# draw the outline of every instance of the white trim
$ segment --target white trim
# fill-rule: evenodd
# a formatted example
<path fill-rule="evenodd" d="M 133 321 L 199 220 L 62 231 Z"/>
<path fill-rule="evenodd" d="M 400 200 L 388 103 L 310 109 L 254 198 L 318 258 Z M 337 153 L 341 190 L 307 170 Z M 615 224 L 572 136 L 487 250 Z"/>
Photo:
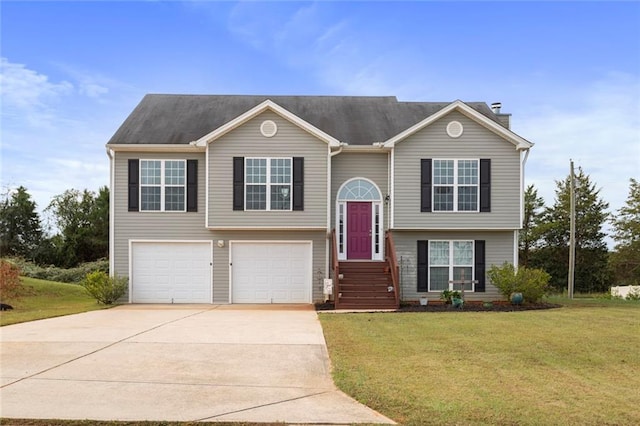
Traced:
<path fill-rule="evenodd" d="M 204 187 L 205 195 L 205 228 L 209 228 L 209 171 L 210 167 L 209 162 L 209 146 L 207 145 L 205 152 L 205 183 Z"/>
<path fill-rule="evenodd" d="M 243 196 L 244 200 L 244 211 L 250 212 L 257 211 L 265 211 L 288 212 L 293 211 L 293 206 L 294 202 L 293 197 L 293 177 L 294 173 L 293 168 L 293 157 L 244 157 L 244 192 Z M 265 186 L 265 198 L 266 200 L 265 209 L 251 209 L 247 208 L 247 186 Z M 271 182 L 272 160 L 289 160 L 290 171 L 289 178 L 289 183 L 275 183 Z M 272 209 L 271 186 L 284 186 L 289 185 L 289 209 Z M 265 160 L 265 183 L 248 183 L 247 174 L 248 167 L 246 163 L 250 160 Z"/>
<path fill-rule="evenodd" d="M 269 99 L 242 114 L 234 119 L 197 140 L 196 145 L 202 148 L 207 144 L 212 142 L 262 113 L 268 110 L 272 111 L 287 120 L 333 147 L 338 147 L 341 143 L 336 139 L 314 126 L 292 113 L 277 104 Z"/>
<path fill-rule="evenodd" d="M 210 303 L 213 304 L 213 240 L 182 240 L 160 239 L 128 239 L 128 246 L 128 303 L 132 303 L 133 288 L 133 269 L 132 248 L 134 243 L 165 243 L 188 244 L 197 243 L 204 244 L 208 244 L 210 248 L 210 256 L 209 279 L 211 294 Z"/>
<path fill-rule="evenodd" d="M 402 227 L 398 227 L 393 230 L 402 231 L 422 231 L 426 232 L 437 231 L 479 231 L 477 232 L 484 231 L 513 231 L 518 229 L 513 227 L 501 228 L 492 228 L 488 227 L 482 228 L 448 228 L 436 227 L 422 228 Z"/>
<path fill-rule="evenodd" d="M 107 149 L 112 149 L 113 151 L 124 152 L 152 152 L 156 153 L 163 152 L 183 152 L 185 153 L 202 152 L 206 151 L 204 147 L 198 147 L 191 143 L 189 144 L 106 144 Z"/>
<path fill-rule="evenodd" d="M 432 184 L 431 204 L 433 213 L 480 213 L 480 158 L 432 158 L 432 174 L 431 178 Z M 458 196 L 460 187 L 470 187 L 475 186 L 470 184 L 461 184 L 458 182 L 459 174 L 459 161 L 476 161 L 477 171 L 475 188 L 477 189 L 476 196 L 476 210 L 459 210 L 459 200 Z M 453 161 L 454 165 L 453 184 L 435 184 L 435 161 Z M 453 205 L 453 210 L 435 210 L 435 187 L 452 187 L 453 189 L 452 199 Z"/>
<path fill-rule="evenodd" d="M 390 189 L 390 224 L 389 229 L 395 229 L 395 149 L 393 149 L 390 154 L 390 171 L 389 175 L 390 183 L 389 187 Z"/>
<path fill-rule="evenodd" d="M 330 247 L 332 243 L 330 228 L 331 230 L 331 199 L 332 195 L 331 191 L 332 177 L 332 157 L 331 147 L 327 145 L 327 168 L 326 191 L 326 225 L 327 233 L 325 241 L 325 268 L 324 277 L 330 277 L 330 260 L 331 252 Z"/>
<path fill-rule="evenodd" d="M 172 159 L 139 158 L 139 170 L 138 183 L 139 190 L 138 199 L 139 207 L 138 212 L 143 213 L 187 213 L 187 160 L 182 158 L 176 159 Z M 166 185 L 165 163 L 170 161 L 173 162 L 184 162 L 184 185 Z M 161 170 L 160 175 L 161 179 L 161 183 L 157 185 L 142 184 L 142 162 L 154 162 L 158 160 L 161 164 Z M 155 187 L 160 186 L 161 190 L 160 197 L 160 210 L 142 210 L 142 187 Z M 166 210 L 166 187 L 175 188 L 184 187 L 184 197 L 183 195 L 184 207 L 182 210 Z"/>
<path fill-rule="evenodd" d="M 314 264 L 313 259 L 313 240 L 228 240 L 229 250 L 229 288 L 228 293 L 229 299 L 229 303 L 233 305 L 233 265 L 233 245 L 238 244 L 302 244 L 310 246 L 311 264 L 311 273 L 309 277 L 309 299 L 307 303 L 313 303 L 313 269 Z"/>
<path fill-rule="evenodd" d="M 391 147 L 385 147 L 384 145 L 375 143 L 371 145 L 350 145 L 343 142 L 343 147 L 345 152 L 349 152 L 368 153 L 372 152 L 377 153 L 390 151 Z"/>
<path fill-rule="evenodd" d="M 116 152 L 112 149 L 108 148 L 107 153 L 110 159 L 110 177 L 109 200 L 109 276 L 116 276 L 115 269 L 115 197 L 115 158 Z"/>
<path fill-rule="evenodd" d="M 454 265 L 454 242 L 471 242 L 472 251 L 471 270 L 471 280 L 470 278 L 472 289 L 463 291 L 468 292 L 475 292 L 475 244 L 476 240 L 472 239 L 455 239 L 451 240 L 443 239 L 427 239 L 429 245 L 428 252 L 431 253 L 431 242 L 445 242 L 449 243 L 449 263 L 448 267 L 449 269 L 448 290 L 454 290 L 452 280 L 454 279 L 453 274 L 453 270 L 456 266 L 466 268 L 470 265 Z M 431 289 L 430 284 L 431 267 L 432 267 L 430 260 L 430 254 L 429 254 L 427 260 L 427 292 L 441 292 L 444 290 Z M 433 267 L 443 267 L 446 265 L 436 265 Z"/>
<path fill-rule="evenodd" d="M 327 228 L 323 226 L 210 226 L 206 229 L 213 230 L 277 230 L 284 230 L 307 231 L 327 231 Z"/>
<path fill-rule="evenodd" d="M 518 230 L 514 230 L 513 249 L 513 264 L 517 270 L 518 267 L 519 261 L 519 232 Z"/>
<path fill-rule="evenodd" d="M 438 120 L 453 111 L 457 111 L 480 124 L 486 128 L 502 137 L 514 145 L 518 149 L 527 149 L 532 148 L 533 144 L 500 124 L 492 120 L 470 107 L 460 100 L 456 100 L 437 112 L 433 114 L 411 127 L 384 142 L 384 147 L 393 147 L 397 143 L 403 140 Z"/>
<path fill-rule="evenodd" d="M 348 233 L 347 206 L 348 202 L 367 202 L 371 204 L 371 228 L 372 232 L 371 239 L 371 260 L 384 260 L 385 256 L 384 215 L 384 196 L 376 183 L 368 178 L 360 177 L 353 177 L 343 182 L 338 189 L 336 194 L 335 211 L 335 225 L 337 236 L 337 241 L 340 241 L 340 229 L 339 225 L 340 215 L 340 206 L 343 206 L 344 217 L 343 230 L 343 251 L 338 250 L 338 260 L 347 260 L 348 246 L 348 241 L 347 237 Z M 378 192 L 379 198 L 371 200 L 355 199 L 340 199 L 339 195 L 343 188 L 351 182 L 358 180 L 363 180 L 371 184 Z M 378 232 L 379 242 L 379 253 L 376 254 L 375 245 L 375 233 Z M 375 229 L 376 206 L 378 206 L 379 217 L 379 221 L 377 229 Z"/>

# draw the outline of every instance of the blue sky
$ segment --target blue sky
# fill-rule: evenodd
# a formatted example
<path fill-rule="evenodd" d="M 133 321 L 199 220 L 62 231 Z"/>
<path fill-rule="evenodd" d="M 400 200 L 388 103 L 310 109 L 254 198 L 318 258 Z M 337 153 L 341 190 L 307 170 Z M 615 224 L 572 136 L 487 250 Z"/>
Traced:
<path fill-rule="evenodd" d="M 110 180 L 104 145 L 145 93 L 343 95 L 393 95 L 404 101 L 502 101 L 503 112 L 512 113 L 512 129 L 535 144 L 527 165 L 527 182 L 535 184 L 549 206 L 554 202 L 555 181 L 568 175 L 570 157 L 590 175 L 613 210 L 620 208 L 627 197 L 630 177 L 640 178 L 640 2 L 189 2 L 1 1 L 0 12 L 2 187 L 25 185 L 42 210 L 54 195 L 70 188 L 95 190 Z"/>

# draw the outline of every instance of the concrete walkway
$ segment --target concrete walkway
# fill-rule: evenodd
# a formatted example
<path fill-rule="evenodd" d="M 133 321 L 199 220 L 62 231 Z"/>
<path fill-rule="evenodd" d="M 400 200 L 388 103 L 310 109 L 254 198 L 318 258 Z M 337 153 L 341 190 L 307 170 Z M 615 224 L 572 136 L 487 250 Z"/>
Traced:
<path fill-rule="evenodd" d="M 338 391 L 331 380 L 326 345 L 316 313 L 308 306 L 283 306 L 127 305 L 118 308 L 0 327 L 0 416 L 8 418 L 39 418 L 117 420 L 194 421 L 239 421 L 332 424 L 393 422 Z"/>

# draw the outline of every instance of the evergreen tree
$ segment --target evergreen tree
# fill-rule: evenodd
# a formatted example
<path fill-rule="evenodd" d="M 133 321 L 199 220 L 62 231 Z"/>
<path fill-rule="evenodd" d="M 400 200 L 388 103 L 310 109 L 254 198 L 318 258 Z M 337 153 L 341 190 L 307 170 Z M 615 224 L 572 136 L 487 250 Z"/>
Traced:
<path fill-rule="evenodd" d="M 43 235 L 40 219 L 36 209 L 36 203 L 32 200 L 30 195 L 25 187 L 21 186 L 14 191 L 7 193 L 2 201 L 0 201 L 0 256 L 20 256 L 30 260 L 34 260 Z"/>
<path fill-rule="evenodd" d="M 590 180 L 580 167 L 575 177 L 576 223 L 575 244 L 576 248 L 575 269 L 575 292 L 593 292 L 606 291 L 610 283 L 610 274 L 607 266 L 608 254 L 603 227 L 609 215 L 606 211 L 608 204 L 601 199 L 600 192 Z M 532 266 L 544 268 L 552 277 L 550 285 L 559 290 L 565 289 L 567 285 L 570 230 L 570 176 L 561 181 L 556 181 L 556 200 L 552 207 L 545 209 L 541 226 L 543 245 L 531 258 Z"/>
<path fill-rule="evenodd" d="M 629 195 L 626 201 L 626 205 L 619 209 L 617 217 L 612 219 L 612 223 L 614 227 L 614 238 L 616 242 L 615 252 L 611 256 L 610 261 L 611 269 L 613 273 L 617 284 L 622 285 L 640 285 L 640 183 L 636 180 L 632 178 L 630 181 Z"/>
<path fill-rule="evenodd" d="M 541 239 L 541 229 L 540 224 L 542 216 L 544 204 L 543 198 L 538 196 L 538 192 L 534 185 L 530 185 L 525 189 L 524 200 L 524 208 L 523 227 L 519 234 L 519 264 L 523 266 L 528 266 L 531 251 L 537 248 Z"/>

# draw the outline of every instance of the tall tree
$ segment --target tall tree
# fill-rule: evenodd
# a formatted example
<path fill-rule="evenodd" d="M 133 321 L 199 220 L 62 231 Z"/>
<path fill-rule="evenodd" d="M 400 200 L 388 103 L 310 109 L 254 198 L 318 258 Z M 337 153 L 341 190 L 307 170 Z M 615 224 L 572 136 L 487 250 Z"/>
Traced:
<path fill-rule="evenodd" d="M 616 242 L 615 251 L 610 258 L 610 264 L 617 284 L 626 285 L 640 285 L 640 183 L 631 177 L 629 193 L 625 206 L 618 210 L 618 215 L 611 220 L 614 228 L 614 238 Z"/>
<path fill-rule="evenodd" d="M 581 292 L 606 291 L 610 283 L 610 275 L 607 266 L 608 254 L 603 227 L 609 216 L 606 210 L 609 205 L 600 198 L 600 191 L 580 167 L 575 177 L 575 196 L 576 226 L 575 241 L 576 247 L 575 290 Z M 570 176 L 561 181 L 556 181 L 556 200 L 552 207 L 545 209 L 541 227 L 543 246 L 532 256 L 531 263 L 546 270 L 552 276 L 551 283 L 558 290 L 566 288 L 568 273 L 568 260 L 570 232 Z"/>
<path fill-rule="evenodd" d="M 74 189 L 68 190 L 54 197 L 47 209 L 52 215 L 59 234 L 53 237 L 51 241 L 56 251 L 55 262 L 58 266 L 70 267 L 82 262 L 97 260 L 108 255 L 109 193 L 108 188 L 104 187 L 99 190 L 97 195 L 87 190 L 81 191 Z"/>
<path fill-rule="evenodd" d="M 538 195 L 537 189 L 533 185 L 529 185 L 525 190 L 524 199 L 524 206 L 523 227 L 519 234 L 519 264 L 523 266 L 528 266 L 530 253 L 534 249 L 538 247 L 541 239 L 541 221 L 544 205 L 544 199 Z"/>
<path fill-rule="evenodd" d="M 36 210 L 36 203 L 31 200 L 31 196 L 25 187 L 21 186 L 14 191 L 9 191 L 0 202 L 0 255 L 4 256 L 9 255 L 21 256 L 31 260 L 35 258 L 37 250 L 42 239 L 42 229 L 39 215 Z"/>

